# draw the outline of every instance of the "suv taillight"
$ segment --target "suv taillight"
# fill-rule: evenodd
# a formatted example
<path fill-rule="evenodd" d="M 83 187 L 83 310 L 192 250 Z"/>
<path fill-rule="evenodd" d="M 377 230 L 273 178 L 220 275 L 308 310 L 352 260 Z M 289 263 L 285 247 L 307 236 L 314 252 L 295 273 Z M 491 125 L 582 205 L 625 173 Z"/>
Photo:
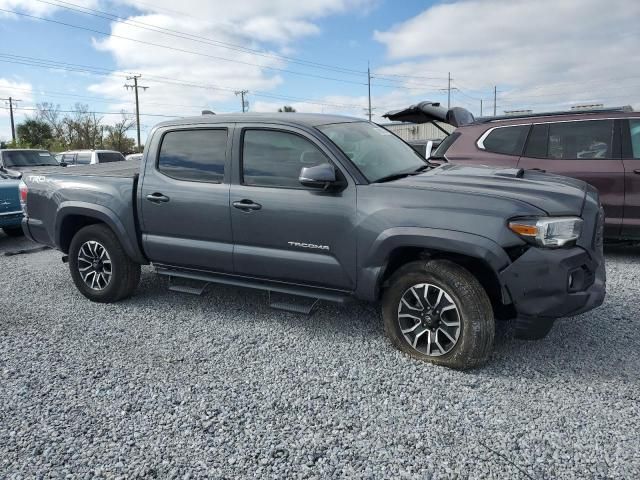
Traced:
<path fill-rule="evenodd" d="M 21 181 L 19 185 L 20 202 L 22 209 L 26 215 L 27 212 L 27 200 L 28 188 L 25 182 Z"/>

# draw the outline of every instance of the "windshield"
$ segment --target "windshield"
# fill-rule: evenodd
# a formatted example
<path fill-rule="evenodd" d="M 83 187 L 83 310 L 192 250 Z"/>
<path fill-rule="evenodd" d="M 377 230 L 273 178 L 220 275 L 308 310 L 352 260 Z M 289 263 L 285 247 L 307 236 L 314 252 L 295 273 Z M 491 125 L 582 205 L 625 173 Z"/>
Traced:
<path fill-rule="evenodd" d="M 363 174 L 369 182 L 375 182 L 384 178 L 399 174 L 411 173 L 426 165 L 425 160 L 412 148 L 386 129 L 369 122 L 349 122 L 325 125 L 316 127 L 321 131 L 347 155 Z"/>
<path fill-rule="evenodd" d="M 48 151 L 26 150 L 17 150 L 15 151 L 6 151 L 2 152 L 2 159 L 5 167 L 9 168 L 12 167 L 50 166 L 57 166 L 58 164 L 53 156 Z"/>

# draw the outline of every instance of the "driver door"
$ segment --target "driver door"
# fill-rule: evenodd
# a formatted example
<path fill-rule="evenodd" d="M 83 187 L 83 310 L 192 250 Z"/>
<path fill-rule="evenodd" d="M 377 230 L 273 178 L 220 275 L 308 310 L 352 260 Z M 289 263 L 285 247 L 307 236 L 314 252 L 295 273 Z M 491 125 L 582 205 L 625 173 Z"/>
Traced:
<path fill-rule="evenodd" d="M 319 142 L 305 131 L 296 128 L 277 125 L 238 125 L 235 131 L 234 146 L 234 177 L 230 194 L 232 231 L 234 247 L 234 271 L 238 274 L 307 285 L 312 285 L 343 290 L 355 290 L 356 258 L 356 238 L 354 227 L 356 220 L 356 191 L 354 182 L 333 162 L 331 153 Z M 303 187 L 298 180 L 301 168 L 322 163 L 332 163 L 347 181 L 347 187 L 339 192 Z"/>

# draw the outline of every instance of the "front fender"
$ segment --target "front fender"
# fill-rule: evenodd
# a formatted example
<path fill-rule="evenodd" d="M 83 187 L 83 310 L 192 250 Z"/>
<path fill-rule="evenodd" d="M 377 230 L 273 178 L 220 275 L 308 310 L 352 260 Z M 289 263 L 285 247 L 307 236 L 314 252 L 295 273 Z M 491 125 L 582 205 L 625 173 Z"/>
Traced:
<path fill-rule="evenodd" d="M 116 235 L 123 248 L 129 257 L 135 262 L 143 264 L 148 263 L 138 244 L 135 225 L 130 225 L 127 228 L 113 211 L 106 207 L 96 204 L 74 201 L 67 201 L 60 204 L 55 216 L 54 239 L 56 246 L 61 250 L 63 233 L 62 228 L 65 218 L 74 215 L 95 219 L 109 226 Z"/>
<path fill-rule="evenodd" d="M 384 271 L 391 254 L 395 249 L 407 247 L 420 248 L 463 255 L 475 258 L 484 262 L 497 274 L 511 262 L 507 254 L 501 246 L 490 239 L 476 234 L 452 230 L 412 227 L 397 227 L 383 231 L 371 244 L 361 258 L 358 281 L 357 296 L 367 300 L 374 300 L 378 299 L 379 281 Z"/>

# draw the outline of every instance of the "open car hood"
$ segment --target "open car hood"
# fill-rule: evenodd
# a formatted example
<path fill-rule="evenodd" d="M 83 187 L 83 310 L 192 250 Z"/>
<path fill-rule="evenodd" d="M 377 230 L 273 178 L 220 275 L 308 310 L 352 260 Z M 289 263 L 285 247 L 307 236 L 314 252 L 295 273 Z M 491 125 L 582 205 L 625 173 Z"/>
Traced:
<path fill-rule="evenodd" d="M 424 101 L 407 108 L 388 112 L 382 116 L 394 121 L 398 121 L 414 123 L 427 123 L 436 121 L 441 122 L 457 127 L 470 124 L 475 121 L 473 114 L 464 108 L 459 107 L 455 107 L 448 109 L 442 106 L 437 102 Z"/>

